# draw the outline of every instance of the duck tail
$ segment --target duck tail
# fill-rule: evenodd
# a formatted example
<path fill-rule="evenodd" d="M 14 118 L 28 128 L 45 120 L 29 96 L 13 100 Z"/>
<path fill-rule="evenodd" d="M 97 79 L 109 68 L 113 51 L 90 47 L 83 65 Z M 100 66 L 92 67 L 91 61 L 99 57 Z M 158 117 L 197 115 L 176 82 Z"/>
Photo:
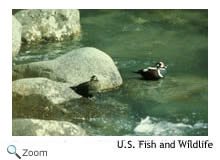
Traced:
<path fill-rule="evenodd" d="M 75 86 L 69 87 L 73 90 L 76 90 L 77 87 Z"/>

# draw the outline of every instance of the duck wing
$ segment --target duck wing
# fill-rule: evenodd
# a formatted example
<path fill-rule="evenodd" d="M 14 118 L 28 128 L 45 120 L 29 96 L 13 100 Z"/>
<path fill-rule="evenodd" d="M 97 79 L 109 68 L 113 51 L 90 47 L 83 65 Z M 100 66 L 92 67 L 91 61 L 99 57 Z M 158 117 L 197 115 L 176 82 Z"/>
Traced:
<path fill-rule="evenodd" d="M 141 69 L 137 71 L 134 71 L 134 73 L 141 74 L 148 71 L 148 68 L 144 68 L 146 69 Z"/>
<path fill-rule="evenodd" d="M 89 93 L 89 82 L 85 82 L 83 83 L 82 83 L 77 86 L 69 87 L 72 89 L 77 93 L 85 97 L 89 97 L 90 96 Z"/>
<path fill-rule="evenodd" d="M 157 69 L 153 67 L 149 67 L 146 71 L 142 73 L 142 76 L 147 80 L 156 80 L 161 78 L 158 73 L 158 70 Z"/>

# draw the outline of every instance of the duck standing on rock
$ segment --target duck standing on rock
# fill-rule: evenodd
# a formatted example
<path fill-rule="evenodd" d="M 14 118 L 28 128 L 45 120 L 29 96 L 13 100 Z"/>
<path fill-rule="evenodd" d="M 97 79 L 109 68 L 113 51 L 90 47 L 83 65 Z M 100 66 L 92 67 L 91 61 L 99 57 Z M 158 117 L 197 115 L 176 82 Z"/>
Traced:
<path fill-rule="evenodd" d="M 136 73 L 141 74 L 144 79 L 149 80 L 158 80 L 165 77 L 167 66 L 165 66 L 163 62 L 160 62 L 156 63 L 154 67 L 150 67 L 136 71 L 137 72 L 133 72 Z"/>
<path fill-rule="evenodd" d="M 72 89 L 77 93 L 83 96 L 84 97 L 88 98 L 92 98 L 93 97 L 95 93 L 99 92 L 100 88 L 100 83 L 96 75 L 93 75 L 90 80 L 90 81 L 82 83 L 77 86 L 69 87 Z"/>

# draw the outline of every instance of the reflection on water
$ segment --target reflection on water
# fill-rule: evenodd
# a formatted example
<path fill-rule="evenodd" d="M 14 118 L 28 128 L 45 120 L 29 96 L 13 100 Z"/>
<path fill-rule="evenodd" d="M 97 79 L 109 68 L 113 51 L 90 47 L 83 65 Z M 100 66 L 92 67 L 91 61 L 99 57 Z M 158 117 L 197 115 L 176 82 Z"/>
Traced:
<path fill-rule="evenodd" d="M 95 101 L 91 101 L 84 99 L 63 104 L 66 111 L 62 116 L 52 117 L 52 119 L 65 120 L 80 124 L 87 131 L 89 135 L 208 135 L 208 33 L 208 14 L 207 10 L 81 10 L 82 38 L 76 41 L 74 40 L 63 42 L 45 44 L 22 48 L 20 56 L 16 57 L 15 62 L 17 64 L 53 59 L 71 50 L 85 46 L 90 46 L 95 47 L 109 54 L 115 62 L 123 78 L 124 83 L 119 89 L 109 92 L 97 95 Z M 154 64 L 158 61 L 164 61 L 168 68 L 168 76 L 164 79 L 160 81 L 142 81 L 139 76 L 132 73 L 133 71 Z"/>

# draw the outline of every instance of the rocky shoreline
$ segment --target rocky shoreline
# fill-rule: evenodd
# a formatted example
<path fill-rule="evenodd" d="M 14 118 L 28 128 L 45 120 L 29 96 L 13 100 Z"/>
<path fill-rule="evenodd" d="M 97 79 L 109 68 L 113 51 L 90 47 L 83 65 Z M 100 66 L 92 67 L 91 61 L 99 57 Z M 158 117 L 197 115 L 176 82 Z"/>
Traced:
<path fill-rule="evenodd" d="M 64 136 L 71 135 L 86 135 L 85 131 L 80 127 L 69 122 L 47 120 L 43 120 L 44 116 L 35 115 L 40 111 L 46 114 L 51 114 L 58 111 L 66 112 L 61 108 L 49 107 L 41 103 L 35 102 L 33 106 L 27 107 L 23 107 L 29 97 L 38 97 L 41 101 L 45 101 L 53 106 L 58 106 L 72 100 L 81 98 L 81 96 L 74 92 L 69 86 L 76 86 L 89 80 L 92 75 L 96 75 L 100 82 L 100 90 L 103 92 L 107 90 L 111 90 L 118 87 L 123 83 L 122 78 L 118 70 L 110 56 L 102 51 L 92 47 L 85 47 L 83 48 L 73 50 L 53 60 L 35 62 L 19 65 L 13 65 L 12 77 L 13 109 L 13 135 L 17 136 L 32 135 L 42 136 L 49 135 L 60 135 Z M 12 51 L 13 59 L 17 54 L 18 56 L 21 45 L 30 45 L 50 41 L 62 41 L 68 38 L 76 39 L 81 30 L 79 10 L 20 10 L 12 18 L 12 29 L 13 33 L 12 38 Z M 41 119 L 32 119 L 38 117 Z"/>

